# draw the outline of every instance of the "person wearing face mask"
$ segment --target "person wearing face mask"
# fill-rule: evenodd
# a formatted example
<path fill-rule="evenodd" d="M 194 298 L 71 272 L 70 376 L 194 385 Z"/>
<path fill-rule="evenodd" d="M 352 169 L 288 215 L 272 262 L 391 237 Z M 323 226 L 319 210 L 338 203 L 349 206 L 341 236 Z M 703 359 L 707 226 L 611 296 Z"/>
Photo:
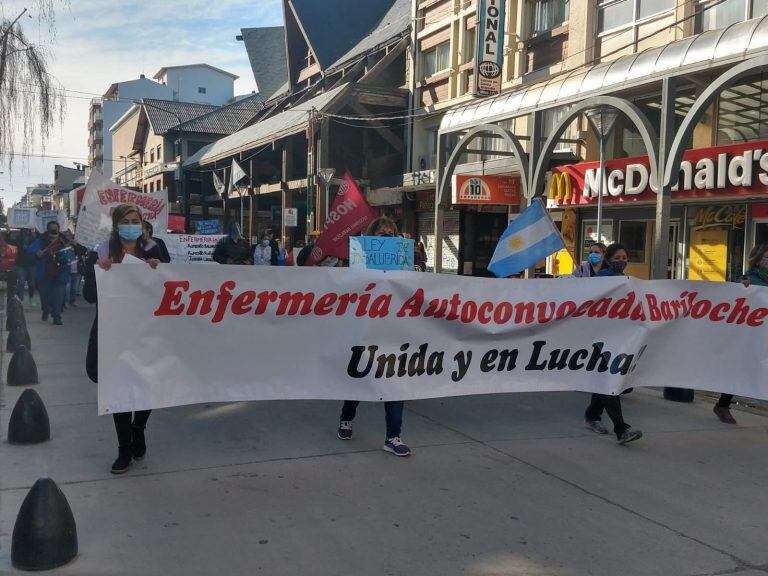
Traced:
<path fill-rule="evenodd" d="M 768 286 L 768 242 L 757 245 L 750 252 L 748 259 L 747 272 L 737 280 L 741 282 L 746 286 L 756 285 L 757 286 Z M 734 395 L 723 393 L 714 407 L 713 411 L 721 422 L 735 425 L 737 423 L 730 410 Z"/>
<path fill-rule="evenodd" d="M 599 271 L 603 268 L 603 260 L 606 248 L 606 246 L 602 243 L 598 242 L 593 244 L 590 246 L 587 260 L 574 269 L 574 276 L 587 278 L 597 276 Z"/>
<path fill-rule="evenodd" d="M 385 409 L 386 434 L 383 449 L 397 456 L 403 457 L 411 455 L 411 449 L 400 439 L 404 407 L 404 401 L 388 401 L 384 403 Z M 352 421 L 354 420 L 359 401 L 345 401 L 342 408 L 337 435 L 341 440 L 351 440 L 353 435 Z M 366 233 L 367 236 L 375 236 L 392 237 L 398 234 L 397 224 L 388 217 L 380 217 L 373 221 L 369 226 Z"/>
<path fill-rule="evenodd" d="M 317 230 L 314 230 L 309 233 L 309 240 L 307 244 L 300 250 L 296 258 L 296 266 L 304 266 L 307 260 L 310 256 L 315 244 L 317 240 L 321 234 L 321 232 Z"/>
<path fill-rule="evenodd" d="M 68 262 L 64 266 L 57 258 L 57 252 L 68 247 L 68 240 L 60 233 L 59 224 L 55 221 L 49 221 L 46 226 L 46 232 L 29 246 L 29 253 L 37 258 L 37 267 L 36 272 L 38 288 L 40 293 L 42 312 L 42 321 L 46 322 L 51 315 L 54 325 L 63 325 L 61 317 L 65 302 L 66 288 L 70 280 L 70 267 Z"/>
<path fill-rule="evenodd" d="M 108 240 L 100 244 L 88 256 L 83 292 L 84 300 L 95 305 L 98 299 L 95 271 L 97 265 L 105 271 L 110 270 L 113 264 L 120 264 L 127 255 L 145 261 L 152 268 L 156 268 L 160 262 L 160 252 L 156 243 L 147 243 L 143 236 L 143 219 L 138 207 L 133 204 L 121 204 L 114 209 L 112 216 L 112 230 Z M 150 410 L 112 414 L 118 439 L 118 456 L 111 468 L 112 474 L 121 474 L 127 471 L 133 459 L 140 460 L 144 458 L 146 452 L 145 429 L 150 414 Z M 98 382 L 98 310 L 90 332 L 86 360 L 86 371 L 92 382 Z"/>
<path fill-rule="evenodd" d="M 143 226 L 143 237 L 145 245 L 150 248 L 152 244 L 158 245 L 159 259 L 161 263 L 170 263 L 171 261 L 170 255 L 163 239 L 154 237 L 154 232 L 152 224 L 148 221 L 144 219 Z"/>
<path fill-rule="evenodd" d="M 215 247 L 214 252 L 212 257 L 214 261 L 220 264 L 243 265 L 247 265 L 251 264 L 251 249 L 250 244 L 242 235 L 239 227 L 236 222 L 230 222 L 227 235 L 220 239 Z"/>
<path fill-rule="evenodd" d="M 270 239 L 267 234 L 264 234 L 259 244 L 255 248 L 252 256 L 253 264 L 261 266 L 264 265 L 268 266 L 272 264 L 272 260 L 273 252 Z"/>
<path fill-rule="evenodd" d="M 585 412 L 585 423 L 588 428 L 598 434 L 608 434 L 608 430 L 601 423 L 602 412 L 606 411 L 613 424 L 618 443 L 623 445 L 642 438 L 642 431 L 634 429 L 624 421 L 620 396 L 600 394 L 592 394 L 590 403 Z M 628 260 L 628 252 L 622 244 L 614 243 L 607 247 L 604 256 L 604 265 L 597 274 L 598 277 L 610 277 L 623 276 Z"/>

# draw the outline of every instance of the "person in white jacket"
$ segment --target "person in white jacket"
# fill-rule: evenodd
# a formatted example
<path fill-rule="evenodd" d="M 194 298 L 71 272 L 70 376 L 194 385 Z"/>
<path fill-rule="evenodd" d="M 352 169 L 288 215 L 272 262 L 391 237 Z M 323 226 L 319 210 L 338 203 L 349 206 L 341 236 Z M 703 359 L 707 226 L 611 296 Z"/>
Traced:
<path fill-rule="evenodd" d="M 253 254 L 253 265 L 271 265 L 272 253 L 272 249 L 270 241 L 266 234 L 262 238 L 260 243 L 255 248 Z"/>

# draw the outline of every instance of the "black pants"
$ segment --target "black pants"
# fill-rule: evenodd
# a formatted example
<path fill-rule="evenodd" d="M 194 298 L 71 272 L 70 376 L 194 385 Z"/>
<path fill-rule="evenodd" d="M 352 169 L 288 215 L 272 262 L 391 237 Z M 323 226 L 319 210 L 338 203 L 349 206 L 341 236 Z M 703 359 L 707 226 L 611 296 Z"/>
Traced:
<path fill-rule="evenodd" d="M 722 393 L 716 405 L 719 407 L 729 408 L 732 402 L 733 398 L 733 394 L 728 394 Z"/>
<path fill-rule="evenodd" d="M 385 403 L 386 437 L 387 439 L 400 436 L 401 432 L 404 406 L 404 401 L 389 401 Z M 359 401 L 345 401 L 343 405 L 340 420 L 343 421 L 352 421 L 355 417 Z"/>
<path fill-rule="evenodd" d="M 593 421 L 600 420 L 603 411 L 607 412 L 614 425 L 614 432 L 618 439 L 623 432 L 631 427 L 624 421 L 622 411 L 620 397 L 600 394 L 592 394 L 591 401 L 585 413 L 585 418 L 589 421 Z"/>
<path fill-rule="evenodd" d="M 145 411 L 114 413 L 113 416 L 118 439 L 118 443 L 120 447 L 126 447 L 132 445 L 132 427 L 144 428 L 152 410 L 145 410 Z"/>

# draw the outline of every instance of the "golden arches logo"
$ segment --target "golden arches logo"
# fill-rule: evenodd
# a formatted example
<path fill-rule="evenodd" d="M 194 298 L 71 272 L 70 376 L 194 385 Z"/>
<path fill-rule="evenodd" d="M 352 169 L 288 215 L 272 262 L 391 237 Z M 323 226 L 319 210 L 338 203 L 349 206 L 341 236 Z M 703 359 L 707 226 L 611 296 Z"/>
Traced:
<path fill-rule="evenodd" d="M 549 194 L 549 198 L 554 200 L 560 204 L 569 201 L 572 197 L 573 193 L 571 179 L 567 173 L 562 173 L 552 172 Z"/>

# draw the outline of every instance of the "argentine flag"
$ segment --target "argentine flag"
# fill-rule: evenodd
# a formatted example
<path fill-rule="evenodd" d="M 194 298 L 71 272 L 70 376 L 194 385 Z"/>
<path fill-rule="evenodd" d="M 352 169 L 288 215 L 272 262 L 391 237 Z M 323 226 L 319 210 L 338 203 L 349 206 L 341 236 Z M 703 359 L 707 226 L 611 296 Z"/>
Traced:
<path fill-rule="evenodd" d="M 532 266 L 543 259 L 565 247 L 564 242 L 560 233 L 552 221 L 542 202 L 537 199 L 509 225 L 499 240 L 488 268 L 496 276 L 502 278 L 510 275 L 519 273 Z"/>

